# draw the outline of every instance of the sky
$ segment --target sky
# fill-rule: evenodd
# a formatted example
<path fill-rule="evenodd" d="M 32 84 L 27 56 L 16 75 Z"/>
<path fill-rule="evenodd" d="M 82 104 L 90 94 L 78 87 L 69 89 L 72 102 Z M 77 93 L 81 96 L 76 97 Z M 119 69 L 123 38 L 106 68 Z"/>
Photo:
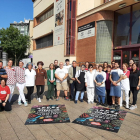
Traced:
<path fill-rule="evenodd" d="M 0 29 L 2 28 L 6 28 L 10 26 L 10 23 L 13 23 L 15 21 L 17 22 L 24 21 L 24 17 L 25 19 L 29 19 L 33 20 L 33 4 L 32 0 L 0 0 Z"/>

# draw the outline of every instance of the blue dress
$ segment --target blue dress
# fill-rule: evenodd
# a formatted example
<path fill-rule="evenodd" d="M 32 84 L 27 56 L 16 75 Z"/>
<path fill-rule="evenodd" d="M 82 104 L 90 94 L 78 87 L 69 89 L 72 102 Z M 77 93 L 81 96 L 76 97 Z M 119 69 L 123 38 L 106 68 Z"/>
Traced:
<path fill-rule="evenodd" d="M 120 85 L 116 86 L 114 86 L 111 82 L 110 92 L 110 96 L 121 97 L 121 86 Z M 120 78 L 120 77 L 117 71 L 115 71 L 111 73 L 112 77 L 113 82 L 114 81 L 118 81 Z"/>
<path fill-rule="evenodd" d="M 105 85 L 104 87 L 96 86 L 95 90 L 97 95 L 101 96 L 105 96 Z M 103 82 L 104 78 L 103 75 L 99 74 L 96 76 L 96 80 L 98 84 L 99 83 Z"/>

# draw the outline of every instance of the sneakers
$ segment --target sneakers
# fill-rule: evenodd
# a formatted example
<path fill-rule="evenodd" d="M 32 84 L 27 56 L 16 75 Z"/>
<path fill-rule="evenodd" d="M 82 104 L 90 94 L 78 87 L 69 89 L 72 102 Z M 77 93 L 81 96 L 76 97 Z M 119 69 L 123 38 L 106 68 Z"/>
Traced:
<path fill-rule="evenodd" d="M 20 105 L 22 105 L 21 101 L 17 103 L 19 104 L 18 105 L 22 106 Z"/>
<path fill-rule="evenodd" d="M 57 96 L 56 101 L 59 101 L 59 97 L 58 98 Z"/>
<path fill-rule="evenodd" d="M 92 101 L 89 103 L 93 104 L 95 102 Z"/>
<path fill-rule="evenodd" d="M 39 103 L 41 103 L 41 99 L 40 98 L 38 99 Z"/>
<path fill-rule="evenodd" d="M 99 101 L 96 105 L 97 106 L 101 105 L 100 104 Z"/>
<path fill-rule="evenodd" d="M 27 102 L 25 102 L 24 105 L 25 107 L 28 106 Z"/>
<path fill-rule="evenodd" d="M 80 99 L 80 102 L 83 102 L 83 99 Z"/>
<path fill-rule="evenodd" d="M 114 108 L 117 110 L 121 109 L 120 108 L 120 105 L 118 105 Z"/>
<path fill-rule="evenodd" d="M 53 100 L 53 97 L 50 97 L 51 100 Z"/>
<path fill-rule="evenodd" d="M 75 100 L 74 103 L 77 104 L 77 100 Z"/>
<path fill-rule="evenodd" d="M 88 105 L 89 104 L 92 102 L 88 101 Z"/>
<path fill-rule="evenodd" d="M 65 100 L 69 101 L 69 99 L 66 95 Z"/>
<path fill-rule="evenodd" d="M 128 109 L 133 110 L 137 108 L 137 105 L 130 105 L 132 106 Z"/>
<path fill-rule="evenodd" d="M 36 99 L 39 100 L 39 98 Z"/>
<path fill-rule="evenodd" d="M 111 104 L 113 105 L 109 106 L 109 108 L 114 108 L 115 110 L 115 104 Z"/>

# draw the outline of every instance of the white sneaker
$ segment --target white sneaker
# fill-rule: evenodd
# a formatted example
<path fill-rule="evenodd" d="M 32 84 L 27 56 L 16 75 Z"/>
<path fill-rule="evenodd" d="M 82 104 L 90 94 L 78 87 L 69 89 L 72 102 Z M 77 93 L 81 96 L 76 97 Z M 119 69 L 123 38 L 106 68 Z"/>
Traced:
<path fill-rule="evenodd" d="M 133 110 L 137 108 L 137 105 L 130 105 L 132 106 L 128 109 Z"/>
<path fill-rule="evenodd" d="M 22 104 L 20 100 L 18 103 L 18 105 L 20 105 L 21 107 Z"/>
<path fill-rule="evenodd" d="M 39 98 L 36 99 L 39 100 Z"/>
<path fill-rule="evenodd" d="M 38 99 L 39 103 L 41 103 L 41 99 L 40 98 Z"/>
<path fill-rule="evenodd" d="M 24 104 L 25 107 L 29 105 L 28 104 L 26 101 Z"/>
<path fill-rule="evenodd" d="M 126 109 L 129 109 L 129 105 L 126 105 Z"/>

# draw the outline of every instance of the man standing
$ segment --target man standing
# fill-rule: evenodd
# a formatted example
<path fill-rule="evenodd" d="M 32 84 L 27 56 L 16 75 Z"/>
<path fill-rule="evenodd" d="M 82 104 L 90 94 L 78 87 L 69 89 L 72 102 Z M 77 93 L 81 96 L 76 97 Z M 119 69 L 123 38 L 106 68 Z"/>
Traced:
<path fill-rule="evenodd" d="M 60 91 L 63 90 L 64 90 L 65 98 L 65 100 L 69 100 L 69 98 L 67 96 L 67 81 L 68 73 L 67 68 L 66 70 L 63 66 L 63 62 L 60 62 L 59 67 L 61 68 L 57 68 L 55 72 L 55 77 L 57 78 L 56 81 L 57 95 L 56 101 L 60 100 L 59 99 Z"/>
<path fill-rule="evenodd" d="M 55 70 L 60 67 L 58 65 L 58 60 L 54 60 L 54 68 Z M 57 99 L 57 92 L 56 85 L 54 85 L 55 91 L 55 96 Z"/>
<path fill-rule="evenodd" d="M 54 64 L 55 70 L 60 67 L 58 65 L 58 60 L 54 60 Z"/>
<path fill-rule="evenodd" d="M 5 69 L 7 73 L 8 77 L 7 83 L 6 83 L 10 90 L 9 101 L 10 103 L 11 101 L 15 87 L 16 83 L 16 73 L 14 68 L 12 68 L 13 63 L 14 62 L 10 59 L 9 58 L 8 65 Z"/>
<path fill-rule="evenodd" d="M 122 79 L 123 72 L 120 68 L 119 70 L 119 66 L 118 62 L 115 62 L 114 68 L 115 69 L 111 70 L 110 77 L 111 85 L 110 92 L 110 96 L 112 96 L 112 108 L 114 108 L 118 110 L 120 109 L 120 104 L 121 90 L 120 82 Z M 118 101 L 118 105 L 116 107 L 115 104 L 115 97 L 116 97 Z"/>
<path fill-rule="evenodd" d="M 0 83 L 1 85 L 1 80 L 4 78 L 8 78 L 7 74 L 5 69 L 3 69 L 3 63 L 4 62 L 0 61 Z"/>
<path fill-rule="evenodd" d="M 19 67 L 15 67 L 16 75 L 16 83 L 17 81 L 16 85 L 19 92 L 18 105 L 22 105 L 21 100 L 24 102 L 24 106 L 28 106 L 27 102 L 26 101 L 24 93 L 25 81 L 25 68 L 23 68 L 24 63 L 23 62 L 21 59 L 19 62 Z"/>
<path fill-rule="evenodd" d="M 76 88 L 76 80 L 75 76 L 77 71 L 80 70 L 80 67 L 78 67 L 76 61 L 73 61 L 72 63 L 72 67 L 69 68 L 69 72 L 67 73 L 69 73 L 70 83 L 71 97 L 72 102 L 75 98 Z M 75 89 L 75 93 L 74 91 Z"/>
<path fill-rule="evenodd" d="M 70 66 L 71 68 L 70 61 L 71 60 L 67 59 L 65 61 L 66 65 L 63 67 L 65 68 L 69 71 Z M 70 90 L 70 79 L 68 75 L 67 79 L 68 89 L 68 93 Z"/>

